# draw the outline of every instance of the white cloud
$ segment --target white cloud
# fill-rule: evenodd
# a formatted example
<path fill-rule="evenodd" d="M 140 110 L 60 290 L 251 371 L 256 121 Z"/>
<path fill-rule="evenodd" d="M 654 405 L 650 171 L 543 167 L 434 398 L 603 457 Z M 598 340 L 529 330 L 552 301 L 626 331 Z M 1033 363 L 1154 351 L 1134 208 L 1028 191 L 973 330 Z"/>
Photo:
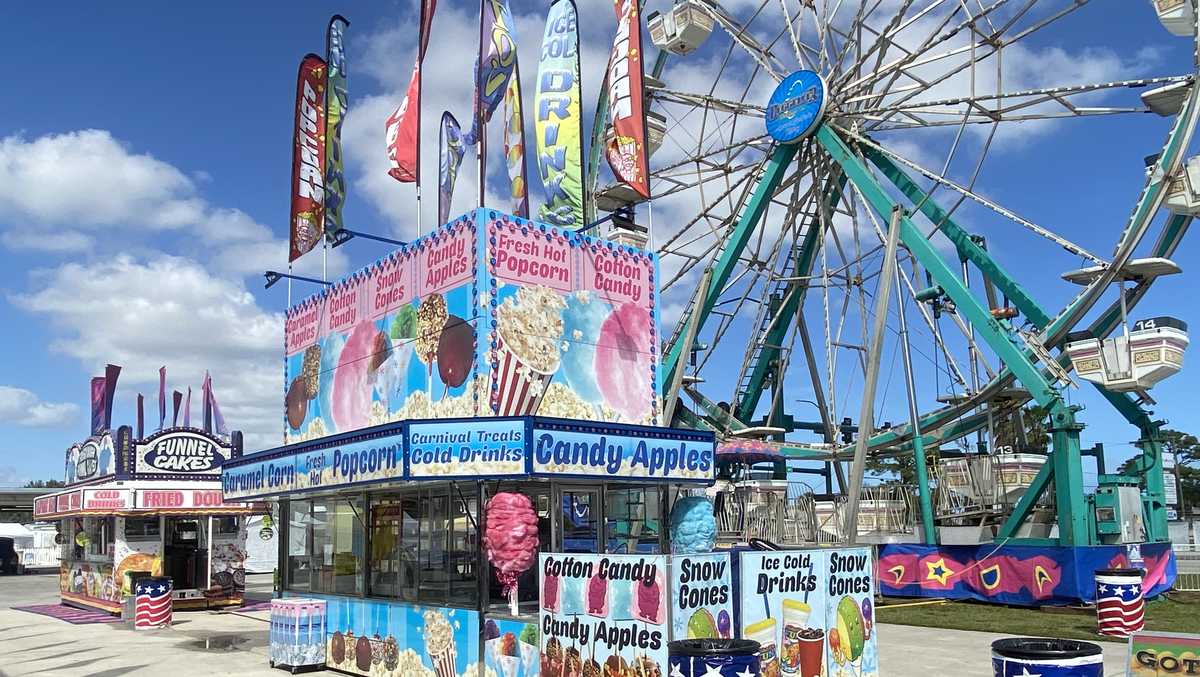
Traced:
<path fill-rule="evenodd" d="M 48 427 L 70 424 L 78 411 L 78 406 L 72 403 L 52 403 L 44 401 L 33 392 L 22 388 L 0 385 L 0 422 L 29 427 Z"/>
<path fill-rule="evenodd" d="M 264 311 L 240 282 L 216 276 L 192 259 L 161 255 L 143 262 L 126 256 L 89 264 L 70 263 L 35 274 L 32 291 L 12 298 L 17 306 L 45 318 L 61 333 L 50 349 L 78 360 L 88 369 L 99 370 L 108 362 L 124 366 L 121 385 L 136 387 L 145 393 L 156 393 L 158 366 L 168 365 L 169 387 L 198 389 L 206 369 L 211 371 L 217 395 L 229 425 L 247 433 L 247 449 L 259 449 L 279 443 L 282 372 L 279 363 L 282 347 L 283 315 Z"/>
<path fill-rule="evenodd" d="M 108 226 L 126 222 L 133 215 L 143 218 L 146 227 L 167 228 L 179 226 L 183 216 L 196 208 L 193 182 L 176 168 L 149 155 L 132 153 L 104 130 L 88 129 L 44 136 L 31 140 L 17 134 L 0 139 L 0 208 L 11 215 L 45 224 L 69 223 L 81 227 Z"/>
<path fill-rule="evenodd" d="M 65 253 L 85 251 L 93 245 L 94 239 L 90 236 L 76 231 L 64 230 L 52 232 L 38 232 L 24 229 L 6 231 L 0 234 L 0 242 L 6 247 L 15 251 L 33 251 L 55 253 Z"/>

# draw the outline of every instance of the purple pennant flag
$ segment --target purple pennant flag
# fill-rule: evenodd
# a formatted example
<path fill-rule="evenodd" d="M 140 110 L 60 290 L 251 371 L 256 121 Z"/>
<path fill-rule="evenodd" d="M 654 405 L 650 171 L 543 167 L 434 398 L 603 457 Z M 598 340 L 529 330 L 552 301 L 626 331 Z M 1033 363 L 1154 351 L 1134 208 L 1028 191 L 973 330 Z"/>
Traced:
<path fill-rule="evenodd" d="M 211 398 L 211 376 L 206 369 L 204 380 L 202 386 L 202 403 L 203 429 L 207 432 L 212 433 L 212 422 L 210 398 Z"/>
<path fill-rule="evenodd" d="M 91 379 L 91 434 L 99 434 L 104 428 L 105 393 L 106 395 L 105 377 L 99 376 Z"/>
<path fill-rule="evenodd" d="M 179 414 L 183 398 L 183 394 L 179 391 L 175 390 L 173 393 L 173 427 L 177 427 L 179 422 Z"/>
<path fill-rule="evenodd" d="M 205 384 L 206 388 L 205 398 L 206 404 L 206 416 L 205 421 L 206 431 L 210 432 L 214 432 L 219 435 L 228 436 L 229 432 L 215 397 L 211 383 L 211 378 L 206 374 Z"/>
<path fill-rule="evenodd" d="M 112 415 L 112 410 L 117 382 L 121 371 L 121 367 L 116 365 L 106 364 L 105 385 L 104 420 L 104 430 L 111 429 Z"/>
<path fill-rule="evenodd" d="M 158 429 L 160 430 L 164 427 L 166 412 L 166 366 L 161 366 L 159 372 L 159 393 L 158 397 L 159 401 L 159 417 Z"/>
<path fill-rule="evenodd" d="M 184 402 L 183 415 L 183 427 L 190 427 L 190 408 L 191 388 L 188 387 Z"/>
<path fill-rule="evenodd" d="M 144 398 L 142 394 L 138 392 L 137 399 L 137 418 L 136 416 L 137 424 L 137 435 L 138 439 L 144 439 Z"/>

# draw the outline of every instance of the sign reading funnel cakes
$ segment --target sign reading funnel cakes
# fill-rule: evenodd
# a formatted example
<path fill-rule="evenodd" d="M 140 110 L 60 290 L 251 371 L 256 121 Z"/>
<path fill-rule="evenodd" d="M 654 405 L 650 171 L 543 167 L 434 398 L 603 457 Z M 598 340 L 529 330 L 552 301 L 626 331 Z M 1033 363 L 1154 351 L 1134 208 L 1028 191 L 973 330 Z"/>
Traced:
<path fill-rule="evenodd" d="M 498 380 L 492 394 L 492 409 L 500 416 L 524 415 L 536 412 L 550 380 L 561 364 L 560 342 L 563 335 L 563 310 L 567 307 L 564 298 L 545 286 L 520 287 L 515 298 L 509 296 L 496 311 L 497 336 L 496 360 L 498 364 Z"/>

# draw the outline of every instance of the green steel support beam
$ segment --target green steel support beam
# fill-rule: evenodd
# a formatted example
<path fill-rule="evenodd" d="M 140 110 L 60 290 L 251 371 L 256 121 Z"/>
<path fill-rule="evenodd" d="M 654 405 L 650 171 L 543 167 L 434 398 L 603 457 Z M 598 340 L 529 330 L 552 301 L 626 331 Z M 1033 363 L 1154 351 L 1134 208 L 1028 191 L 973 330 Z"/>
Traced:
<path fill-rule="evenodd" d="M 749 383 L 735 411 L 739 420 L 751 420 L 761 398 L 767 376 L 770 372 L 772 362 L 778 359 L 780 350 L 775 346 L 781 345 L 792 326 L 792 320 L 801 309 L 807 289 L 802 288 L 788 296 L 787 301 L 779 310 L 777 317 L 764 339 L 759 357 L 751 374 Z M 796 254 L 796 264 L 793 269 L 796 276 L 808 276 L 816 259 L 823 230 L 818 216 L 817 223 L 810 224 Z M 831 210 L 840 199 L 846 180 L 844 174 L 829 192 L 826 198 Z"/>
<path fill-rule="evenodd" d="M 1030 484 L 1021 497 L 1010 516 L 1002 525 L 997 534 L 996 541 L 1002 541 L 1014 538 L 1017 530 L 1029 515 L 1037 501 L 1046 490 L 1053 474 L 1054 465 L 1053 460 L 1057 452 L 1052 452 L 1047 460 L 1041 467 Z"/>
<path fill-rule="evenodd" d="M 737 262 L 750 238 L 765 212 L 774 194 L 796 154 L 798 148 L 797 144 L 785 145 L 781 144 L 776 146 L 763 170 L 753 194 L 744 206 L 720 256 L 713 266 L 713 273 L 707 293 L 692 306 L 691 312 L 698 313 L 697 327 L 703 327 L 734 271 Z M 683 348 L 682 342 L 677 342 L 670 347 L 662 362 L 662 384 L 672 383 L 676 369 L 682 369 L 687 356 L 682 354 Z M 690 321 L 690 314 L 680 318 L 680 322 Z"/>
<path fill-rule="evenodd" d="M 992 317 L 989 310 L 980 303 L 906 214 L 900 219 L 901 238 L 907 249 L 925 268 L 955 303 L 957 308 L 1026 388 L 1037 402 L 1049 409 L 1062 406 L 1059 394 L 1043 376 L 1037 366 L 1026 357 L 1024 349 L 1018 346 L 1018 339 L 1011 334 L 1007 324 Z M 817 132 L 817 138 L 843 170 L 876 212 L 886 219 L 896 205 L 836 132 L 827 125 L 821 125 Z"/>
<path fill-rule="evenodd" d="M 908 174 L 887 156 L 865 145 L 862 152 L 907 198 L 920 207 L 920 211 L 954 244 L 961 258 L 975 264 L 987 279 L 1003 292 L 1032 324 L 1040 329 L 1050 322 L 1050 316 L 1015 279 L 1010 276 L 982 247 L 973 241 L 969 233 L 959 226 L 943 208 L 930 198 Z"/>
<path fill-rule="evenodd" d="M 968 321 L 1037 402 L 1049 410 L 1052 424 L 1054 451 L 1054 475 L 1059 517 L 1059 541 L 1066 545 L 1085 545 L 1093 540 L 1087 528 L 1079 438 L 1080 427 L 1075 420 L 1073 411 L 1065 405 L 1055 387 L 1045 379 L 1037 365 L 1027 357 L 1025 350 L 1010 330 L 1011 325 L 992 317 L 989 310 L 981 304 L 907 216 L 900 218 L 900 236 L 906 247 L 955 303 L 959 313 Z M 884 219 L 896 206 L 865 166 L 831 127 L 823 124 L 815 134 L 818 140 L 842 168 L 872 208 Z M 1005 526 L 1014 530 L 1026 516 L 1013 512 Z"/>

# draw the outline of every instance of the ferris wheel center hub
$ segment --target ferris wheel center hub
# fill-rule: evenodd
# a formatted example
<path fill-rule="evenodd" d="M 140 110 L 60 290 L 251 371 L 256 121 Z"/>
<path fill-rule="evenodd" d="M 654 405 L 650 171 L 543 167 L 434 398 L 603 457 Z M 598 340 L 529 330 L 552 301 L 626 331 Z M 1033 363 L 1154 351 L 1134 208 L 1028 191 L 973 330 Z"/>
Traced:
<path fill-rule="evenodd" d="M 812 70 L 800 70 L 789 75 L 776 87 L 769 101 L 766 111 L 765 121 L 768 134 L 779 143 L 789 144 L 796 143 L 813 133 L 821 122 L 827 105 L 827 86 L 822 76 Z"/>

